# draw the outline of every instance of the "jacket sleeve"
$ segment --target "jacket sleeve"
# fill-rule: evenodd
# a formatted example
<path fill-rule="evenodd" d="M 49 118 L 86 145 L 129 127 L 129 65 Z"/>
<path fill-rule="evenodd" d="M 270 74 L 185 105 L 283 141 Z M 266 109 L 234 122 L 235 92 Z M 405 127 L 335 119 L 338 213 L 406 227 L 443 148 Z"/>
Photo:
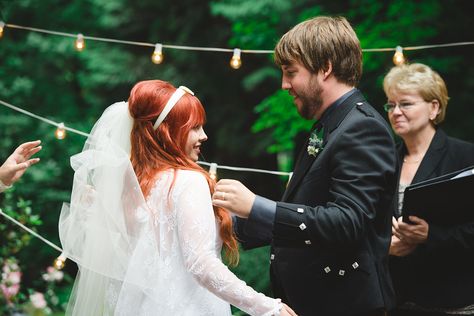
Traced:
<path fill-rule="evenodd" d="M 396 158 L 394 142 L 387 128 L 381 121 L 370 117 L 355 121 L 338 128 L 347 128 L 331 138 L 321 154 L 326 156 L 321 168 L 328 168 L 329 180 L 329 188 L 328 202 L 324 205 L 312 206 L 278 202 L 277 207 L 274 230 L 274 239 L 279 242 L 293 244 L 319 244 L 327 246 L 356 244 L 366 236 L 368 227 L 374 221 L 377 212 L 384 211 L 387 205 L 380 206 L 381 200 L 393 197 L 396 180 Z M 321 194 L 315 190 L 314 195 Z M 323 159 L 322 156 L 315 159 Z"/>
<path fill-rule="evenodd" d="M 273 227 L 276 209 L 276 202 L 257 195 L 254 202 L 248 219 L 245 219 L 234 216 L 233 220 L 234 230 L 241 245 L 246 250 L 269 245 L 271 242 L 273 234 Z"/>

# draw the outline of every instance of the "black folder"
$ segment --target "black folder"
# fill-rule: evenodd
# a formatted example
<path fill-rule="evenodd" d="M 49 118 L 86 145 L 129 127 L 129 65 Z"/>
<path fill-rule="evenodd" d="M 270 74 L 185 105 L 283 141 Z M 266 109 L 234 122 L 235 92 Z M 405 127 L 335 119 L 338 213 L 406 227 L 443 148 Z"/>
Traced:
<path fill-rule="evenodd" d="M 408 186 L 405 190 L 402 212 L 404 222 L 410 223 L 408 216 L 413 215 L 423 219 L 430 224 L 434 224 L 442 226 L 451 226 L 474 221 L 474 165 L 439 177 L 434 178 Z"/>

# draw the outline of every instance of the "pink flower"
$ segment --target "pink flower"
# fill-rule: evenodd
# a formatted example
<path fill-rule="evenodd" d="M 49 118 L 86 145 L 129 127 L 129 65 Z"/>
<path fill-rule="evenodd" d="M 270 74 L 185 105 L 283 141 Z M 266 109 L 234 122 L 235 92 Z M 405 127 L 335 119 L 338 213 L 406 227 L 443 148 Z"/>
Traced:
<path fill-rule="evenodd" d="M 15 296 L 19 292 L 20 286 L 19 284 L 15 284 L 10 286 L 6 286 L 5 284 L 0 284 L 0 289 L 3 295 L 8 303 L 11 303 L 11 298 Z"/>
<path fill-rule="evenodd" d="M 10 272 L 7 276 L 7 277 L 6 281 L 13 285 L 18 284 L 20 283 L 21 279 L 21 272 L 19 271 L 13 271 L 15 272 Z"/>
<path fill-rule="evenodd" d="M 30 295 L 30 300 L 34 307 L 38 309 L 42 309 L 46 307 L 47 306 L 47 302 L 46 301 L 43 294 L 39 292 L 35 292 L 34 294 Z"/>
<path fill-rule="evenodd" d="M 63 279 L 64 273 L 51 266 L 47 268 L 47 273 L 43 274 L 42 276 L 44 280 L 48 282 L 51 281 L 60 281 Z"/>

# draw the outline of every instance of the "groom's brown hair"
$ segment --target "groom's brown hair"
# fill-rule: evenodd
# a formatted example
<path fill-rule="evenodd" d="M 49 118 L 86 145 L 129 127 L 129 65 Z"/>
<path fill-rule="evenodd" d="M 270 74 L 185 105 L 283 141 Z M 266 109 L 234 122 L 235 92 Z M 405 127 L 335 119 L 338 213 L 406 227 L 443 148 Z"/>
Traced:
<path fill-rule="evenodd" d="M 326 71 L 331 64 L 332 68 L 332 73 L 339 82 L 354 86 L 358 84 L 362 74 L 362 52 L 359 40 L 353 29 L 347 20 L 343 17 L 332 17 L 320 16 L 300 23 L 284 34 L 275 47 L 275 53 L 274 58 L 275 62 L 278 66 L 287 65 L 296 62 L 300 63 L 311 72 L 316 73 L 322 70 Z"/>

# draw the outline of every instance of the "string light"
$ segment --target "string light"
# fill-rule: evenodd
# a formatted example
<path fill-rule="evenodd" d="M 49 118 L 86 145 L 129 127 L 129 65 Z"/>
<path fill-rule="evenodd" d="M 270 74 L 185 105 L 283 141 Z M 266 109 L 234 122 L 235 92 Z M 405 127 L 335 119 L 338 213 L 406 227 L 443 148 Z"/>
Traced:
<path fill-rule="evenodd" d="M 152 62 L 156 64 L 160 64 L 163 62 L 164 56 L 162 52 L 163 45 L 159 43 L 158 42 L 155 46 L 155 48 L 151 58 Z"/>
<path fill-rule="evenodd" d="M 209 170 L 210 178 L 215 181 L 216 179 L 217 181 L 217 163 L 211 163 L 210 166 Z"/>
<path fill-rule="evenodd" d="M 84 50 L 85 46 L 84 36 L 80 33 L 77 36 L 75 43 L 75 49 L 80 52 Z"/>
<path fill-rule="evenodd" d="M 236 47 L 233 51 L 233 55 L 230 61 L 230 66 L 234 69 L 238 69 L 240 68 L 242 63 L 241 58 L 241 50 L 237 48 Z"/>
<path fill-rule="evenodd" d="M 59 123 L 55 132 L 55 137 L 60 140 L 64 139 L 66 136 L 66 132 L 64 123 Z"/>
<path fill-rule="evenodd" d="M 67 258 L 64 253 L 63 251 L 54 261 L 53 264 L 56 269 L 59 270 L 63 269 L 65 265 Z"/>
<path fill-rule="evenodd" d="M 7 27 L 41 33 L 67 37 L 73 37 L 75 38 L 82 37 L 83 44 L 81 49 L 85 49 L 85 44 L 84 40 L 103 41 L 101 42 L 115 43 L 138 46 L 153 47 L 157 45 L 150 43 L 124 40 L 108 38 L 88 36 L 82 36 L 82 34 L 76 34 L 43 29 L 24 26 L 7 23 L 3 23 L 4 27 L 3 28 Z M 181 50 L 200 51 L 213 52 L 234 52 L 231 62 L 233 61 L 235 55 L 235 65 L 241 66 L 240 53 L 267 54 L 272 54 L 275 50 L 245 50 L 224 48 L 212 47 L 182 46 L 184 45 L 162 45 L 162 48 L 165 48 Z M 436 48 L 460 46 L 474 45 L 474 41 L 459 42 L 440 44 L 426 45 L 403 47 L 404 51 L 413 50 L 418 50 Z M 389 48 L 363 48 L 362 52 L 393 52 L 393 47 Z"/>
<path fill-rule="evenodd" d="M 393 57 L 393 61 L 396 66 L 397 66 L 401 65 L 405 63 L 405 58 L 403 53 L 403 49 L 401 46 L 397 46 Z"/>
<path fill-rule="evenodd" d="M 4 27 L 5 27 L 5 23 L 2 21 L 0 21 L 0 39 L 3 35 Z"/>

